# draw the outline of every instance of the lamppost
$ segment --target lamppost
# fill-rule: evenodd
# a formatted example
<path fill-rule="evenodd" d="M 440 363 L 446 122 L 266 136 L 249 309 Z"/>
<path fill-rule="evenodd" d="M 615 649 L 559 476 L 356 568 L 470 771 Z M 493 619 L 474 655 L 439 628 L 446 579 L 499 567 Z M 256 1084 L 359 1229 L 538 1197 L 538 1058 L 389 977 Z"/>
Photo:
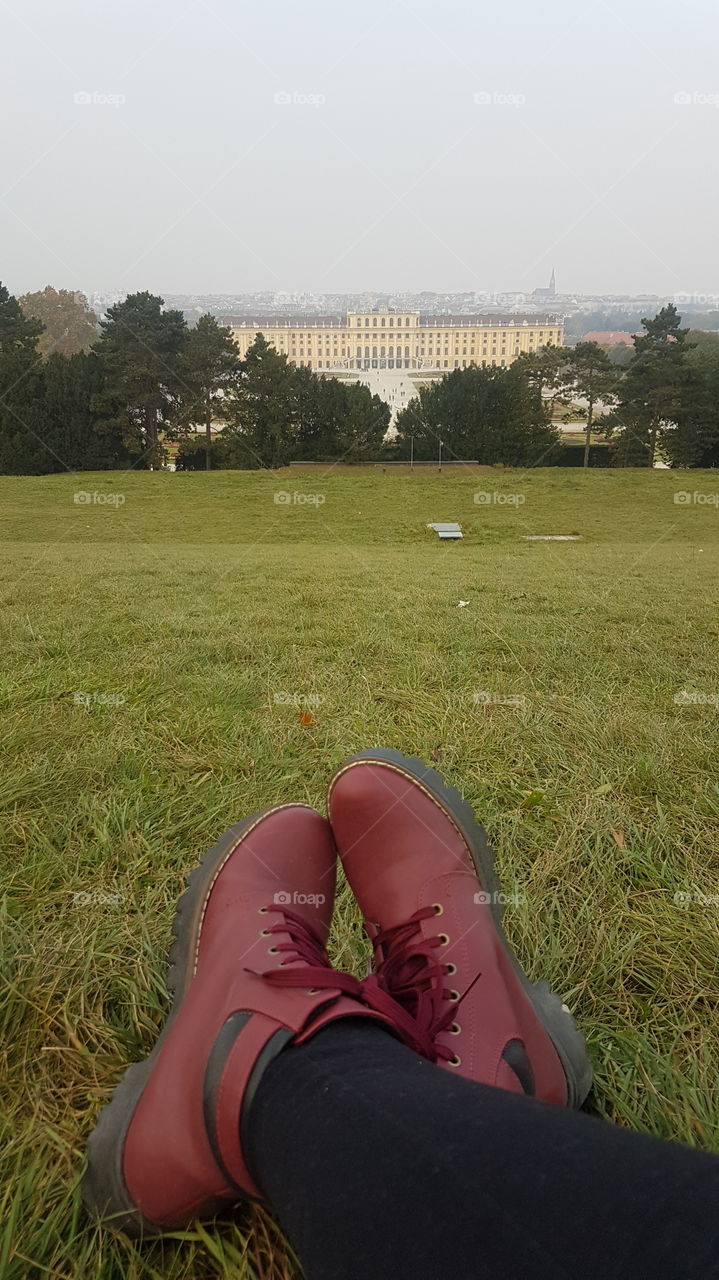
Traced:
<path fill-rule="evenodd" d="M 439 441 L 439 464 L 438 468 L 440 473 L 442 470 L 442 451 L 443 443 L 441 439 Z"/>

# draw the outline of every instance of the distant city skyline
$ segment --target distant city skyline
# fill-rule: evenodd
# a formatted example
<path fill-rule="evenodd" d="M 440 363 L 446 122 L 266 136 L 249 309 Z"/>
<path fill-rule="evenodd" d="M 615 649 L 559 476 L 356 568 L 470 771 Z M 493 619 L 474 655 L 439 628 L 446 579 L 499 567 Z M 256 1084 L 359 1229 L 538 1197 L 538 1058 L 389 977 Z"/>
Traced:
<path fill-rule="evenodd" d="M 714 226 L 719 187 L 714 157 L 719 127 L 718 10 L 706 0 L 634 0 L 618 9 L 611 0 L 585 9 L 568 0 L 491 9 L 456 0 L 443 9 L 427 0 L 366 0 L 362 6 L 333 5 L 327 0 L 238 7 L 232 0 L 107 0 L 101 7 L 91 0 L 6 0 L 0 11 L 5 73 L 0 84 L 4 128 L 0 188 L 0 277 L 18 294 L 44 287 L 181 293 L 281 290 L 353 294 L 368 289 L 531 293 L 546 286 L 555 265 L 558 291 L 565 295 L 719 293 Z"/>
<path fill-rule="evenodd" d="M 688 315 L 719 310 L 719 294 L 568 294 L 539 289 L 530 293 L 465 291 L 447 292 L 423 290 L 396 292 L 364 290 L 352 293 L 314 293 L 310 291 L 285 291 L 162 293 L 166 307 L 175 307 L 199 315 L 208 311 L 219 317 L 234 311 L 248 314 L 345 311 L 390 306 L 434 314 L 497 312 L 505 311 L 530 315 L 546 309 L 548 305 L 561 315 L 590 310 L 627 310 L 647 309 L 673 303 Z M 92 306 L 100 313 L 125 298 L 127 292 L 91 290 L 84 293 Z"/>

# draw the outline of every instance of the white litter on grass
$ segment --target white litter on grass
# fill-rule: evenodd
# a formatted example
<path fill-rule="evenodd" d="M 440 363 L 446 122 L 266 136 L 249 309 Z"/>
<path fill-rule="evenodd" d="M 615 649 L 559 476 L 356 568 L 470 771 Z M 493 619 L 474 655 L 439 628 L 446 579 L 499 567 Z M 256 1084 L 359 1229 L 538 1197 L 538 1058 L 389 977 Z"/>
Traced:
<path fill-rule="evenodd" d="M 551 540 L 558 541 L 562 541 L 581 540 L 581 535 L 523 535 L 523 540 L 542 540 L 547 541 Z"/>
<path fill-rule="evenodd" d="M 467 601 L 460 600 L 458 603 L 457 607 L 462 608 L 460 607 L 465 607 L 471 602 Z"/>
<path fill-rule="evenodd" d="M 427 527 L 435 530 L 441 540 L 448 540 L 461 539 L 463 536 L 459 523 L 429 523 Z"/>

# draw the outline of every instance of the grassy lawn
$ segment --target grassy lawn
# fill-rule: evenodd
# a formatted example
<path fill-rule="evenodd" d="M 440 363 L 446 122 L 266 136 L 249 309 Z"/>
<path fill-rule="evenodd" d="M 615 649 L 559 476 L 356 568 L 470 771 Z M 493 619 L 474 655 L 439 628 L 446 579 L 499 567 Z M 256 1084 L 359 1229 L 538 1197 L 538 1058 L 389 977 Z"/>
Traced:
<path fill-rule="evenodd" d="M 719 903 L 719 668 L 719 507 L 673 503 L 676 490 L 719 495 L 719 473 L 476 470 L 474 474 L 293 471 L 281 474 L 106 474 L 0 480 L 2 675 L 0 1072 L 3 1081 L 0 1277 L 121 1280 L 280 1277 L 289 1267 L 271 1220 L 260 1212 L 140 1248 L 88 1226 L 76 1194 L 86 1135 L 126 1064 L 148 1053 L 165 1010 L 164 961 L 174 906 L 186 873 L 225 827 L 253 809 L 299 798 L 321 807 L 332 767 L 363 746 L 386 745 L 429 759 L 472 801 L 497 847 L 506 889 L 522 899 L 507 909 L 506 926 L 527 969 L 553 983 L 586 1031 L 597 1077 L 592 1106 L 601 1116 L 639 1130 L 719 1151 L 716 1016 Z M 341 889 L 333 952 L 343 966 L 362 967 L 366 952 L 355 908 Z M 458 519 L 467 534 L 460 544 L 440 544 L 426 523 Z M 77 491 L 124 496 L 122 505 L 72 500 Z M 324 496 L 324 503 L 274 502 L 280 491 Z M 527 534 L 580 534 L 580 542 L 530 542 Z M 474 503 L 476 490 L 525 501 Z"/>

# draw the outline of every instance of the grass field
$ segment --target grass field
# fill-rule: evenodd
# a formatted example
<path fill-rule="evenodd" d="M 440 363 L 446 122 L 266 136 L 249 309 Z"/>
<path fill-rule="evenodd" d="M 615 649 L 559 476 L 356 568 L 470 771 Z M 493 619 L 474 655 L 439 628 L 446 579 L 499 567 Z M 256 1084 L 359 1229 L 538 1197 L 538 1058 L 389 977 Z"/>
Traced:
<path fill-rule="evenodd" d="M 326 779 L 335 765 L 361 747 L 386 744 L 429 759 L 474 804 L 497 847 L 506 889 L 521 898 L 506 914 L 507 929 L 528 970 L 553 982 L 586 1033 L 596 1072 L 593 1110 L 622 1125 L 718 1151 L 717 973 L 719 906 L 719 670 L 719 507 L 706 503 L 675 504 L 676 490 L 719 495 L 719 473 L 477 470 L 474 474 L 293 471 L 281 474 L 111 474 L 0 480 L 2 674 L 0 1078 L 2 1082 L 0 1277 L 121 1280 L 280 1277 L 290 1268 L 271 1220 L 261 1213 L 139 1248 L 87 1225 L 77 1193 L 86 1135 L 126 1064 L 148 1053 L 164 1013 L 164 954 L 183 877 L 222 830 L 245 813 L 279 801 L 304 800 L 323 808 Z M 345 887 L 341 890 L 333 952 L 343 966 L 362 966 L 366 953 L 356 912 Z M 461 544 L 440 544 L 426 523 L 461 520 L 467 536 Z M 124 496 L 122 505 L 73 501 L 78 491 Z M 323 495 L 323 503 L 276 503 L 276 492 Z M 524 542 L 526 534 L 579 534 L 576 542 Z M 476 490 L 525 501 L 474 503 Z"/>

